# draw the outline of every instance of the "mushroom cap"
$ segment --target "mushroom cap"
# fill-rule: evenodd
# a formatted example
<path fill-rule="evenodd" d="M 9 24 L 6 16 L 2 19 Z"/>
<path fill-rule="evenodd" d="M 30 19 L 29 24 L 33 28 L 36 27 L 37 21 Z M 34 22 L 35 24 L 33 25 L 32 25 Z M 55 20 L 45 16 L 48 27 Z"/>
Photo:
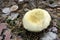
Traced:
<path fill-rule="evenodd" d="M 51 20 L 51 16 L 50 15 L 46 10 L 42 9 L 34 9 L 32 10 L 31 10 L 27 12 L 26 13 L 23 18 L 23 26 L 26 30 L 36 32 L 42 31 L 42 30 L 47 28 L 49 25 Z"/>

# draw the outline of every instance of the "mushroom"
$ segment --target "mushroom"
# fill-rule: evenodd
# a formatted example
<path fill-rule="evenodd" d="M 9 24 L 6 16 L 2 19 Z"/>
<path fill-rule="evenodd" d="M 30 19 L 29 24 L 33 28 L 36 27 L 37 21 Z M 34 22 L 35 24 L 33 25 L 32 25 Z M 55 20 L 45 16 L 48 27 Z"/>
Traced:
<path fill-rule="evenodd" d="M 32 10 L 31 10 L 27 12 L 26 13 L 24 16 L 22 22 L 23 20 L 23 26 L 26 30 L 34 32 L 39 32 L 45 29 L 50 25 L 51 17 L 50 15 L 46 10 L 42 9 L 34 9 Z"/>

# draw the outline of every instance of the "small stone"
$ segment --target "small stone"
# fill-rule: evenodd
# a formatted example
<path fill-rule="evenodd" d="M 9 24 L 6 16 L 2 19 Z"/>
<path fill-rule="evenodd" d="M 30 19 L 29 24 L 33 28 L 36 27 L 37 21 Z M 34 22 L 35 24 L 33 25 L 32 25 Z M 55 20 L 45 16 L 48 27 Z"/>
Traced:
<path fill-rule="evenodd" d="M 53 8 L 59 6 L 55 3 L 51 4 L 48 5 Z"/>
<path fill-rule="evenodd" d="M 52 12 L 54 10 L 50 8 L 46 8 L 46 9 L 48 12 Z"/>
<path fill-rule="evenodd" d="M 18 9 L 18 5 L 14 5 L 9 9 L 12 11 L 16 11 Z"/>
<path fill-rule="evenodd" d="M 7 28 L 7 27 L 6 23 L 1 23 L 0 26 L 0 36 L 2 31 L 2 30 Z"/>
<path fill-rule="evenodd" d="M 59 12 L 60 14 L 60 6 L 58 9 L 57 7 L 57 12 Z"/>
<path fill-rule="evenodd" d="M 57 28 L 55 27 L 53 27 L 48 30 L 56 33 L 57 33 Z"/>
<path fill-rule="evenodd" d="M 47 34 L 53 39 L 56 39 L 57 38 L 57 34 L 56 34 L 52 32 L 48 32 Z"/>
<path fill-rule="evenodd" d="M 23 8 L 27 8 L 28 4 L 26 2 L 23 6 Z"/>
<path fill-rule="evenodd" d="M 9 14 L 11 12 L 10 9 L 11 8 L 6 8 L 2 9 L 2 12 L 5 13 Z"/>
<path fill-rule="evenodd" d="M 26 12 L 30 10 L 28 8 L 24 8 L 24 12 L 25 10 Z"/>
<path fill-rule="evenodd" d="M 11 13 L 11 15 L 7 18 L 12 20 L 16 19 L 19 14 L 17 13 Z"/>
<path fill-rule="evenodd" d="M 60 8 L 56 8 L 59 10 L 60 10 Z"/>
<path fill-rule="evenodd" d="M 18 2 L 23 2 L 25 0 L 18 0 Z"/>
<path fill-rule="evenodd" d="M 43 40 L 51 40 L 53 39 L 49 36 L 46 36 L 41 39 Z"/>
<path fill-rule="evenodd" d="M 6 40 L 12 40 L 10 39 L 11 35 L 11 30 L 9 29 L 10 30 L 6 30 L 4 34 L 6 36 L 5 39 Z"/>
<path fill-rule="evenodd" d="M 44 37 L 43 36 L 42 40 L 53 40 L 57 38 L 57 34 L 56 34 L 52 32 L 47 32 L 49 33 L 46 33 Z"/>

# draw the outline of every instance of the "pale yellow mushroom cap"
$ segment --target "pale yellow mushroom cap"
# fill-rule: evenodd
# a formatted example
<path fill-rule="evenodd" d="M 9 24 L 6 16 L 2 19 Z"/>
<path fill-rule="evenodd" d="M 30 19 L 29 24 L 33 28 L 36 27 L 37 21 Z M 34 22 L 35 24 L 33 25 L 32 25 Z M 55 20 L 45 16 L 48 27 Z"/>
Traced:
<path fill-rule="evenodd" d="M 29 11 L 24 15 L 23 20 L 23 26 L 26 30 L 30 31 L 37 32 L 41 31 L 45 29 L 49 26 L 51 20 L 51 16 L 50 15 L 46 10 L 42 9 L 34 9 Z"/>

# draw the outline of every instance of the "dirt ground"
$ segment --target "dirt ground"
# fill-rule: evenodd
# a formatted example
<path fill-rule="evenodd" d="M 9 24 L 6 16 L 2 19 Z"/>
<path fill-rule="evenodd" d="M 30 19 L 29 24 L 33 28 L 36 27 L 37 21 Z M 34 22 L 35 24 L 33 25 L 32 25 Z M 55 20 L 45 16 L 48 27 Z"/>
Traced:
<path fill-rule="evenodd" d="M 0 0 L 0 25 L 1 23 L 6 23 L 7 24 L 7 28 L 10 29 L 12 36 L 9 38 L 13 40 L 40 40 L 41 37 L 44 35 L 44 33 L 48 32 L 48 30 L 49 28 L 54 26 L 54 27 L 57 27 L 58 30 L 58 33 L 57 34 L 60 39 L 60 0 L 24 0 L 19 2 L 18 0 Z M 47 10 L 50 14 L 52 18 L 52 20 L 49 27 L 46 29 L 38 33 L 30 32 L 26 30 L 23 28 L 22 19 L 24 15 L 28 10 L 34 9 L 34 8 L 41 8 L 41 9 L 44 9 Z M 18 10 L 11 12 L 9 15 L 6 16 L 2 16 L 3 14 L 5 15 L 2 11 L 3 8 L 5 8 L 5 7 L 11 7 L 12 5 L 18 5 Z M 9 15 L 12 13 L 19 13 L 18 17 L 14 20 L 7 19 Z M 4 40 L 4 38 L 2 40 Z M 7 34 L 4 34 L 7 35 Z M 0 28 L 0 29 L 2 29 Z M 3 35 L 3 34 L 2 34 Z M 3 36 L 4 37 L 4 36 Z"/>

